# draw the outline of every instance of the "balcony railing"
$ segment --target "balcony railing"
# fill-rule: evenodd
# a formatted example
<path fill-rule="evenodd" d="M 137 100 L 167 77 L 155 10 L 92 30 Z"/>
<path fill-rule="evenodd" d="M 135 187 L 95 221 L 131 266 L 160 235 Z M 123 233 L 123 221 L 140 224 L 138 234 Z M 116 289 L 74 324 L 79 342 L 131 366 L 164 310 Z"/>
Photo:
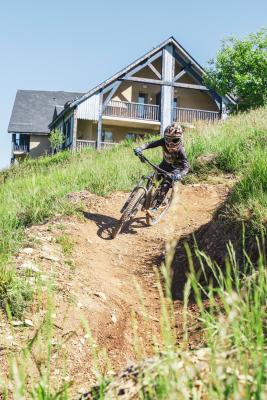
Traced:
<path fill-rule="evenodd" d="M 103 148 L 110 148 L 116 145 L 118 145 L 118 143 L 110 142 L 100 142 L 100 147 Z"/>
<path fill-rule="evenodd" d="M 77 140 L 76 143 L 76 150 L 81 150 L 84 148 L 91 148 L 96 149 L 97 145 L 97 143 L 96 141 L 82 140 Z M 115 145 L 118 145 L 118 143 L 110 142 L 100 142 L 100 148 L 109 148 Z"/>
<path fill-rule="evenodd" d="M 137 103 L 131 102 L 118 101 L 112 100 L 108 104 L 103 113 L 103 115 L 107 116 L 111 116 L 115 117 L 124 118 L 138 119 L 142 120 L 159 121 L 160 119 L 160 107 L 156 105 L 144 104 Z"/>
<path fill-rule="evenodd" d="M 25 154 L 29 152 L 29 146 L 27 145 L 21 145 L 14 143 L 13 144 L 13 153 L 18 154 Z"/>
<path fill-rule="evenodd" d="M 213 111 L 202 110 L 186 108 L 174 108 L 173 111 L 173 120 L 176 122 L 193 123 L 194 121 L 198 121 L 200 120 L 205 121 L 209 121 L 213 122 L 219 119 L 219 112 Z"/>
<path fill-rule="evenodd" d="M 76 149 L 78 150 L 82 150 L 80 149 L 87 148 L 87 147 L 94 148 L 95 150 L 96 146 L 96 141 L 82 140 L 77 140 L 76 143 Z"/>

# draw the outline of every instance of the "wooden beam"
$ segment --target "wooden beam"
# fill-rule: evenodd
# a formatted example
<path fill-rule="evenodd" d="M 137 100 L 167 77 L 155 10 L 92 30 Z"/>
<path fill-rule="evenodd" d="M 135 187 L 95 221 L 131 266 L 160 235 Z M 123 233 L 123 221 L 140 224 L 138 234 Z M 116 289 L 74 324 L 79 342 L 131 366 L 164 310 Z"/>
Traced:
<path fill-rule="evenodd" d="M 176 50 L 174 52 L 174 56 L 177 61 L 183 66 L 188 68 L 187 72 L 190 75 L 200 83 L 203 84 L 203 78 L 193 69 L 191 65 L 189 66 L 187 62 L 178 54 Z M 218 108 L 220 108 L 220 104 L 221 96 L 220 96 L 213 90 L 209 90 L 207 92 L 216 104 Z M 203 90 L 207 90 L 208 89 L 201 89 Z"/>
<path fill-rule="evenodd" d="M 99 97 L 99 114 L 98 121 L 97 138 L 96 147 L 99 151 L 101 147 L 102 135 L 102 124 L 103 106 L 103 94 L 102 90 L 100 90 Z"/>
<path fill-rule="evenodd" d="M 148 63 L 148 66 L 157 77 L 161 80 L 162 76 L 158 71 L 153 65 L 153 64 L 150 63 L 152 62 Z"/>
<path fill-rule="evenodd" d="M 172 83 L 174 76 L 174 68 L 175 60 L 173 56 L 173 52 L 174 50 L 173 45 L 168 45 L 163 48 L 162 69 L 162 74 L 163 84 L 161 90 L 161 135 L 163 135 L 164 131 L 168 125 L 172 124 L 173 94 L 173 83 Z"/>
<path fill-rule="evenodd" d="M 77 113 L 78 109 L 77 106 L 74 110 L 73 117 L 73 134 L 72 143 L 72 147 L 75 151 L 76 148 L 77 136 L 77 124 L 78 126 Z"/>
<path fill-rule="evenodd" d="M 113 89 L 113 88 L 116 84 L 117 81 L 115 81 L 110 85 L 109 85 L 106 87 L 102 89 L 102 91 L 103 95 Z"/>
<path fill-rule="evenodd" d="M 102 109 L 102 114 L 103 112 L 110 101 L 120 85 L 121 85 L 121 81 L 116 81 L 116 82 L 108 95 L 103 104 Z M 103 96 L 103 91 L 102 94 Z"/>
<path fill-rule="evenodd" d="M 150 84 L 154 84 L 161 85 L 166 84 L 161 80 L 151 79 L 147 78 L 135 77 L 122 77 L 121 80 L 137 82 Z M 169 84 L 170 85 L 172 85 L 170 81 Z"/>
<path fill-rule="evenodd" d="M 178 73 L 174 78 L 174 82 L 175 82 L 179 79 L 186 74 L 187 70 L 185 69 L 184 69 Z"/>
<path fill-rule="evenodd" d="M 198 90 L 209 91 L 210 89 L 203 85 L 194 84 L 182 83 L 173 83 L 173 86 L 176 87 L 184 88 L 189 89 L 194 89 Z"/>
<path fill-rule="evenodd" d="M 150 64 L 157 59 L 162 55 L 162 51 L 160 51 L 153 56 L 148 59 L 144 62 L 137 66 L 127 73 L 124 77 L 126 78 L 130 77 L 138 72 L 142 69 L 146 67 L 149 63 Z"/>
<path fill-rule="evenodd" d="M 200 83 L 202 84 L 203 82 L 203 78 L 192 68 L 191 64 L 189 64 L 178 54 L 176 50 L 174 50 L 174 56 L 177 61 L 185 68 L 187 68 L 187 72 Z"/>
<path fill-rule="evenodd" d="M 209 94 L 215 102 L 218 108 L 220 108 L 220 104 L 222 100 L 222 97 L 217 94 L 214 90 L 209 90 L 208 94 L 209 92 Z"/>
<path fill-rule="evenodd" d="M 122 78 L 122 80 L 137 82 L 148 84 L 165 85 L 163 86 L 179 87 L 189 89 L 201 90 L 206 91 L 210 91 L 210 89 L 203 85 L 193 84 L 182 83 L 178 83 L 160 80 L 156 80 L 147 78 L 131 77 L 127 78 Z"/>

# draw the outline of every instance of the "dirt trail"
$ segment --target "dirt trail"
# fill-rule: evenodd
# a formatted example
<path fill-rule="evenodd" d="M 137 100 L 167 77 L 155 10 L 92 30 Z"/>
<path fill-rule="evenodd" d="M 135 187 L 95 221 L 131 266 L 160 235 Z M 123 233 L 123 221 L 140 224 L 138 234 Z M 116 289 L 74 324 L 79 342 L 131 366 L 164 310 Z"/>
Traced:
<path fill-rule="evenodd" d="M 146 227 L 143 215 L 138 215 L 129 229 L 114 240 L 110 240 L 110 231 L 119 217 L 119 210 L 128 195 L 121 193 L 116 193 L 105 199 L 85 192 L 71 195 L 71 201 L 83 202 L 84 219 L 73 217 L 61 218 L 43 225 L 31 227 L 28 231 L 28 237 L 38 239 L 32 251 L 24 251 L 16 260 L 18 268 L 26 261 L 35 263 L 42 272 L 54 280 L 56 285 L 54 322 L 55 330 L 54 336 L 55 346 L 52 358 L 56 377 L 60 369 L 60 358 L 64 352 L 69 366 L 67 378 L 75 381 L 74 390 L 86 391 L 92 376 L 92 351 L 87 344 L 88 335 L 85 331 L 81 320 L 82 316 L 87 321 L 93 336 L 100 347 L 105 348 L 115 370 L 120 369 L 136 358 L 133 349 L 134 340 L 132 315 L 139 325 L 138 336 L 142 344 L 143 353 L 149 354 L 152 335 L 158 336 L 159 328 L 159 301 L 152 261 L 156 259 L 161 260 L 167 240 L 191 233 L 211 219 L 213 211 L 222 203 L 229 191 L 226 184 L 212 185 L 195 185 L 181 186 L 178 200 L 166 219 L 154 227 Z M 55 239 L 66 234 L 75 242 L 70 264 L 68 257 L 62 255 L 61 248 Z M 33 336 L 35 328 L 28 328 L 19 331 L 20 341 L 24 341 Z M 141 288 L 148 317 L 144 318 L 142 306 L 136 285 Z M 42 312 L 30 315 L 36 328 L 41 320 Z M 177 313 L 179 319 L 179 309 Z"/>

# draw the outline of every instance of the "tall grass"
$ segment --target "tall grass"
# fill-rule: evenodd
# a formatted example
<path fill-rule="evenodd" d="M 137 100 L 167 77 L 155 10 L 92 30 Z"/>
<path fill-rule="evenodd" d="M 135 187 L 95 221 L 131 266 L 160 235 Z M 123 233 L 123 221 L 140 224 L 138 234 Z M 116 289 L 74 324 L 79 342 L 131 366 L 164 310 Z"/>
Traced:
<path fill-rule="evenodd" d="M 198 156 L 213 154 L 211 169 L 215 167 L 219 170 L 224 172 L 241 173 L 250 163 L 254 156 L 254 151 L 258 149 L 266 149 L 267 143 L 267 108 L 262 108 L 251 112 L 234 116 L 225 121 L 221 121 L 213 125 L 208 125 L 201 123 L 197 124 L 195 129 L 185 134 L 186 142 L 186 147 L 190 162 L 192 172 L 201 173 L 204 164 L 198 162 Z"/>
<path fill-rule="evenodd" d="M 267 170 L 266 153 L 267 147 L 265 148 L 256 148 L 253 153 L 253 158 L 246 171 L 244 171 L 240 180 L 235 186 L 231 198 L 232 205 L 238 205 L 239 213 L 242 218 L 249 219 L 258 225 L 267 220 Z"/>
<path fill-rule="evenodd" d="M 5 293 L 5 279 L 1 279 L 1 275 L 5 273 L 11 255 L 21 247 L 24 237 L 24 227 L 34 223 L 40 223 L 53 215 L 71 213 L 75 211 L 74 205 L 67 201 L 66 196 L 70 192 L 86 189 L 98 195 L 105 196 L 115 190 L 129 190 L 142 173 L 149 170 L 133 154 L 132 149 L 135 145 L 131 143 L 126 143 L 112 149 L 100 152 L 88 149 L 81 153 L 62 152 L 52 157 L 44 157 L 37 160 L 30 160 L 1 174 L 3 183 L 0 187 L 0 288 L 0 304 L 5 304 L 5 299 L 1 293 Z M 256 217 L 256 224 L 263 223 L 266 219 L 266 165 L 265 156 L 267 145 L 267 134 L 266 121 L 267 109 L 264 108 L 230 118 L 225 122 L 212 125 L 197 125 L 196 129 L 185 134 L 185 144 L 191 166 L 191 171 L 199 180 L 207 173 L 229 172 L 238 176 L 239 182 L 234 190 L 230 206 L 236 210 L 238 217 L 245 218 Z M 149 156 L 154 163 L 160 161 L 161 155 L 159 149 L 149 150 Z M 199 160 L 199 156 L 203 156 L 213 154 L 212 161 L 205 164 Z M 11 276 L 15 276 L 14 271 L 10 271 Z"/>
<path fill-rule="evenodd" d="M 258 244 L 259 253 L 258 264 L 253 264 L 244 250 L 244 263 L 238 264 L 232 244 L 228 244 L 228 258 L 225 266 L 219 266 L 204 254 L 196 250 L 196 254 L 199 259 L 206 267 L 206 274 L 209 274 L 209 279 L 204 286 L 203 281 L 192 265 L 191 249 L 187 248 L 190 266 L 190 272 L 185 289 L 185 296 L 184 329 L 186 333 L 189 329 L 190 311 L 187 307 L 190 290 L 198 306 L 199 312 L 198 323 L 204 334 L 204 343 L 203 348 L 195 351 L 185 351 L 188 345 L 188 336 L 184 334 L 184 342 L 170 346 L 170 340 L 167 341 L 169 347 L 155 359 L 154 364 L 148 364 L 144 371 L 144 375 L 140 374 L 141 390 L 138 394 L 138 398 L 147 400 L 158 399 L 210 399 L 214 400 L 233 399 L 265 399 L 267 394 L 267 363 L 267 342 L 266 333 L 267 311 L 267 281 L 265 245 L 263 236 L 262 240 L 255 239 Z M 165 327 L 169 337 L 173 337 L 174 326 L 172 314 L 168 314 L 168 322 Z M 107 398 L 111 394 L 107 391 Z M 163 314 L 166 320 L 165 310 Z"/>
<path fill-rule="evenodd" d="M 161 269 L 164 285 L 158 284 L 161 306 L 161 332 L 162 340 L 156 344 L 153 358 L 141 361 L 137 366 L 123 373 L 119 379 L 108 378 L 98 373 L 99 386 L 95 391 L 94 400 L 114 399 L 119 398 L 119 394 L 124 393 L 126 399 L 137 398 L 144 400 L 183 399 L 202 399 L 215 400 L 238 399 L 265 399 L 267 394 L 267 352 L 266 324 L 267 320 L 267 280 L 265 246 L 265 237 L 255 238 L 258 248 L 258 262 L 253 264 L 243 248 L 243 263 L 238 263 L 233 246 L 228 243 L 228 258 L 225 265 L 218 265 L 196 248 L 196 255 L 206 269 L 205 274 L 209 277 L 203 285 L 203 277 L 195 270 L 192 262 L 191 249 L 187 248 L 190 270 L 184 292 L 183 328 L 185 335 L 179 343 L 176 339 L 176 328 L 171 296 L 171 263 L 173 246 L 168 250 L 166 262 Z M 63 383 L 52 387 L 51 371 L 49 367 L 51 352 L 50 340 L 52 336 L 50 312 L 34 338 L 25 348 L 24 356 L 13 360 L 11 380 L 14 394 L 19 393 L 23 397 L 43 400 L 69 399 L 68 385 Z M 36 386 L 26 378 L 32 347 L 38 341 L 38 337 L 46 338 L 47 356 L 40 373 L 40 380 Z M 197 304 L 199 312 L 198 318 L 194 313 L 195 320 L 202 329 L 203 335 L 203 346 L 197 350 L 190 351 L 189 347 L 192 316 L 188 307 L 189 299 Z M 90 337 L 89 344 L 94 354 L 93 369 L 99 370 L 99 356 L 94 339 Z M 133 395 L 127 397 L 127 391 Z M 42 348 L 44 353 L 44 342 Z"/>
<path fill-rule="evenodd" d="M 17 279 L 15 271 L 8 265 L 10 258 L 23 244 L 25 227 L 31 224 L 38 223 L 57 214 L 66 214 L 75 212 L 75 207 L 67 199 L 67 194 L 71 192 L 86 189 L 95 194 L 104 196 L 115 190 L 129 190 L 137 178 L 148 169 L 133 156 L 131 144 L 126 144 L 116 148 L 98 153 L 90 149 L 80 153 L 73 154 L 68 152 L 60 153 L 53 157 L 44 157 L 38 160 L 30 160 L 18 166 L 14 167 L 6 174 L 5 182 L 0 188 L 0 307 L 8 303 L 14 315 L 21 313 L 12 301 L 10 296 L 6 296 L 7 291 L 6 274 L 8 274 L 10 285 L 18 288 L 17 295 L 21 297 L 25 285 L 17 285 Z M 155 161 L 156 153 L 151 152 Z"/>
<path fill-rule="evenodd" d="M 266 186 L 267 168 L 266 158 L 267 146 L 267 108 L 262 108 L 249 113 L 241 114 L 230 118 L 224 122 L 220 122 L 212 126 L 198 124 L 196 130 L 191 132 L 186 135 L 186 146 L 191 166 L 191 171 L 200 179 L 207 174 L 230 173 L 234 175 L 239 181 L 233 190 L 233 194 L 230 198 L 230 208 L 235 210 L 234 216 L 248 221 L 254 219 L 254 225 L 259 226 L 267 221 L 267 190 Z M 203 163 L 203 156 L 211 156 L 213 157 L 207 157 L 207 161 Z"/>

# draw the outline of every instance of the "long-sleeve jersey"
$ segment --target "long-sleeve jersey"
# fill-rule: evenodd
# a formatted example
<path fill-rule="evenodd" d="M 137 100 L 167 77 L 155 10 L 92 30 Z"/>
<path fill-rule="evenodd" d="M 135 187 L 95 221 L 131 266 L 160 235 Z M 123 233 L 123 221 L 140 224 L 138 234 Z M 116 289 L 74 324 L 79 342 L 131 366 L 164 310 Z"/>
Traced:
<path fill-rule="evenodd" d="M 189 165 L 187 157 L 183 145 L 181 145 L 177 151 L 173 152 L 169 152 L 165 144 L 165 142 L 164 138 L 161 138 L 161 139 L 147 143 L 143 144 L 139 149 L 143 150 L 151 148 L 162 147 L 163 153 L 163 157 L 164 163 L 165 163 L 169 166 L 175 171 L 175 170 L 179 171 L 180 175 L 184 176 L 188 173 L 189 169 Z"/>

